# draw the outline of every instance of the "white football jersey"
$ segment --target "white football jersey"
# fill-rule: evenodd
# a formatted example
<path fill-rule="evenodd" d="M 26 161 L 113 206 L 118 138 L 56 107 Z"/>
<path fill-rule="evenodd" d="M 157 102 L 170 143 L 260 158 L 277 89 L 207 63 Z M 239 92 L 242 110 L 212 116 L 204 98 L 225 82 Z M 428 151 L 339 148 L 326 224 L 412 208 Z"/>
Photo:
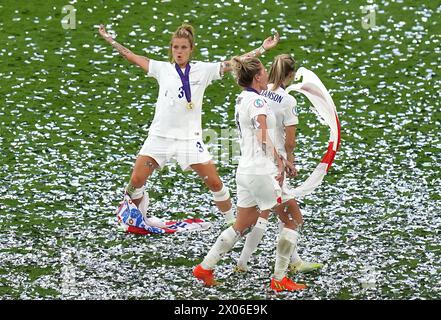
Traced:
<path fill-rule="evenodd" d="M 288 93 L 282 88 L 280 86 L 276 91 L 271 91 L 273 85 L 268 83 L 268 90 L 261 91 L 261 95 L 266 99 L 270 108 L 274 114 L 276 119 L 276 126 L 274 142 L 277 148 L 278 153 L 286 159 L 287 156 L 285 148 L 285 127 L 298 124 L 297 102 L 295 98 Z"/>
<path fill-rule="evenodd" d="M 264 175 L 277 173 L 277 167 L 274 161 L 264 153 L 262 146 L 257 137 L 258 128 L 258 124 L 256 120 L 258 115 L 266 115 L 267 131 L 271 141 L 274 141 L 274 131 L 276 124 L 276 120 L 264 97 L 255 92 L 244 90 L 238 97 L 236 101 L 235 112 L 235 119 L 239 134 L 241 154 L 237 171 L 238 174 L 245 174 Z"/>
<path fill-rule="evenodd" d="M 158 81 L 159 89 L 154 118 L 149 129 L 149 134 L 163 137 L 187 140 L 202 138 L 202 105 L 205 88 L 213 81 L 221 78 L 220 69 L 222 63 L 190 62 L 190 70 L 189 77 L 191 92 L 191 100 L 194 105 L 192 109 L 187 109 L 187 100 L 185 96 L 181 79 L 175 68 L 175 64 L 167 62 L 156 61 L 150 59 L 148 76 L 154 77 Z"/>

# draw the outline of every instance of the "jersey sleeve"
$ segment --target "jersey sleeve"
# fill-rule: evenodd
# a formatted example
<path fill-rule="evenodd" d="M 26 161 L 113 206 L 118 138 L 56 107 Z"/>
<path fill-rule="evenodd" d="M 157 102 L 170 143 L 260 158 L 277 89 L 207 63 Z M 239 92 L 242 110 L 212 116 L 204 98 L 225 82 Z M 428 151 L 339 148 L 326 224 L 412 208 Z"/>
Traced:
<path fill-rule="evenodd" d="M 164 70 L 164 68 L 163 64 L 165 64 L 165 62 L 158 61 L 151 59 L 149 61 L 149 70 L 147 74 L 147 76 L 152 77 L 159 81 L 161 70 Z"/>
<path fill-rule="evenodd" d="M 249 111 L 249 115 L 251 120 L 255 119 L 257 116 L 262 115 L 267 115 L 268 113 L 268 106 L 267 102 L 263 98 L 256 95 L 256 98 L 253 98 L 250 102 Z"/>
<path fill-rule="evenodd" d="M 283 125 L 285 126 L 289 126 L 296 125 L 299 123 L 298 118 L 297 107 L 297 103 L 296 99 L 292 96 L 289 95 L 288 103 L 286 105 L 284 109 L 283 116 Z"/>
<path fill-rule="evenodd" d="M 213 81 L 221 79 L 221 63 L 219 62 L 215 62 L 217 63 L 203 63 L 205 71 L 206 77 L 206 84 L 207 86 L 211 84 L 212 82 Z"/>

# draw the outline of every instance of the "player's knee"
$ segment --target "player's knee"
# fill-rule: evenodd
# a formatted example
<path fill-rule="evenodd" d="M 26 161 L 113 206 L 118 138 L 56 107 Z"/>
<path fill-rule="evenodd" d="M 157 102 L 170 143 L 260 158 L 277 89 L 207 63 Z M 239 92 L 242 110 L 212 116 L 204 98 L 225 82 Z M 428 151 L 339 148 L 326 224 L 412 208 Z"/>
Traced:
<path fill-rule="evenodd" d="M 214 190 L 220 190 L 218 191 L 211 191 L 213 195 L 214 201 L 218 202 L 225 201 L 229 199 L 230 199 L 230 194 L 229 189 L 220 182 L 220 187 Z"/>
<path fill-rule="evenodd" d="M 263 210 L 265 211 L 261 211 L 259 215 L 259 217 L 264 219 L 268 220 L 269 216 L 271 212 L 270 210 Z"/>

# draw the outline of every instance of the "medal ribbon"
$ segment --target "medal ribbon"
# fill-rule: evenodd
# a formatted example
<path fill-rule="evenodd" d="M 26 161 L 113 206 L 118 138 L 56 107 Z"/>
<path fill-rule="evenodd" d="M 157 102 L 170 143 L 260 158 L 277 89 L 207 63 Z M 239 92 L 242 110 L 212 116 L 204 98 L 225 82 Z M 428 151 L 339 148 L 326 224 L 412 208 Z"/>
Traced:
<path fill-rule="evenodd" d="M 185 96 L 188 103 L 192 102 L 191 101 L 191 92 L 189 79 L 190 65 L 189 63 L 186 65 L 185 72 L 184 74 L 178 64 L 175 64 L 175 67 L 181 79 Z"/>

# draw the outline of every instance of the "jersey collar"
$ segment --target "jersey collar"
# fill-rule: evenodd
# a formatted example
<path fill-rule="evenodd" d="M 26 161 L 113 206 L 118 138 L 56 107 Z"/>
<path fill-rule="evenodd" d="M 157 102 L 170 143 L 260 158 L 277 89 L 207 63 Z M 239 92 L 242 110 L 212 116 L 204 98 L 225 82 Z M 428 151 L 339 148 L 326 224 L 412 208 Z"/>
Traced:
<path fill-rule="evenodd" d="M 245 90 L 247 91 L 254 92 L 259 95 L 261 94 L 256 90 L 255 89 L 250 87 L 246 87 Z"/>

